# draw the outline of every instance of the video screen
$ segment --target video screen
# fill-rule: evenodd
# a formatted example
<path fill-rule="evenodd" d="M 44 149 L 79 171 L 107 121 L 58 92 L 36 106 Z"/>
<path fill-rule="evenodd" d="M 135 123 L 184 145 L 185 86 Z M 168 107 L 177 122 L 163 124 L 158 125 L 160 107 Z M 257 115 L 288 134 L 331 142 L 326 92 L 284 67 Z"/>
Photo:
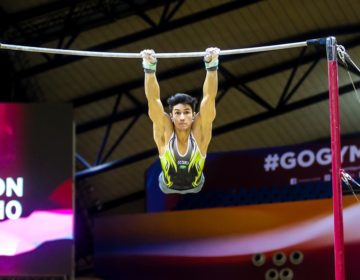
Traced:
<path fill-rule="evenodd" d="M 73 260 L 73 214 L 74 136 L 73 115 L 71 106 L 62 104 L 28 104 L 0 103 L 0 276 L 12 276 L 71 275 Z"/>

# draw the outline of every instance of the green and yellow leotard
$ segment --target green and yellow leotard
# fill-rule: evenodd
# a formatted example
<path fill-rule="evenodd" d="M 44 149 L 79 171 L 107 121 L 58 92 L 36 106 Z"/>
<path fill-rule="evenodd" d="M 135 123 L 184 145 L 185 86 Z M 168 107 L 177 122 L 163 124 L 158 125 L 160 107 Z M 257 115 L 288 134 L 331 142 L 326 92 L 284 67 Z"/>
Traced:
<path fill-rule="evenodd" d="M 202 155 L 192 134 L 189 135 L 187 149 L 186 153 L 183 155 L 178 152 L 176 133 L 173 133 L 172 137 L 171 137 L 164 153 L 160 158 L 162 169 L 162 171 L 159 177 L 159 185 L 161 190 L 165 193 L 194 193 L 200 191 L 204 183 L 204 179 L 203 170 L 206 156 Z"/>

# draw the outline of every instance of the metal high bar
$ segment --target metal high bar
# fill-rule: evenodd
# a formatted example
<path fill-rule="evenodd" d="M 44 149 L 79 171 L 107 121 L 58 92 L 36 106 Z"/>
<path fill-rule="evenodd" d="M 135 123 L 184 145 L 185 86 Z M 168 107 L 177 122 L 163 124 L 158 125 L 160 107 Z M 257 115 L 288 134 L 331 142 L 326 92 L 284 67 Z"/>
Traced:
<path fill-rule="evenodd" d="M 142 58 L 140 53 L 131 53 L 111 52 L 89 51 L 74 50 L 53 48 L 48 48 L 16 45 L 0 43 L 0 49 L 29 52 L 43 53 L 54 54 L 69 55 L 82 56 L 97 57 L 106 58 Z M 284 49 L 302 47 L 309 46 L 307 45 L 323 44 L 323 39 L 313 39 L 310 40 L 299 42 L 273 45 L 256 47 L 235 49 L 225 50 L 220 51 L 219 55 L 226 55 L 241 54 L 261 52 Z M 188 52 L 166 53 L 156 53 L 155 56 L 157 58 L 172 58 L 195 57 L 202 57 L 206 55 L 205 50 L 200 52 Z"/>

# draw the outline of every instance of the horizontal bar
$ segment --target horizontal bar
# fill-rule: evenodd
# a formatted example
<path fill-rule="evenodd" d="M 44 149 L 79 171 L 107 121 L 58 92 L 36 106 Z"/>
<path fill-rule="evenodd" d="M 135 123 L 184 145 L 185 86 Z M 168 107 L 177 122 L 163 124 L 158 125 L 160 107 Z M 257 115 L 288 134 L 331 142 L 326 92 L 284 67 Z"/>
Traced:
<path fill-rule="evenodd" d="M 71 50 L 51 48 L 46 48 L 26 46 L 17 45 L 5 44 L 0 43 L 0 48 L 10 50 L 32 52 L 67 55 L 86 56 L 94 57 L 115 58 L 141 58 L 140 53 L 131 53 L 109 52 L 87 51 Z M 242 54 L 260 52 L 290 48 L 303 47 L 308 45 L 308 41 L 301 42 L 291 43 L 275 45 L 258 47 L 224 50 L 220 50 L 220 55 Z M 201 52 L 194 52 L 172 53 L 157 53 L 154 55 L 158 58 L 170 58 L 193 57 L 202 57 L 206 54 L 204 50 Z"/>

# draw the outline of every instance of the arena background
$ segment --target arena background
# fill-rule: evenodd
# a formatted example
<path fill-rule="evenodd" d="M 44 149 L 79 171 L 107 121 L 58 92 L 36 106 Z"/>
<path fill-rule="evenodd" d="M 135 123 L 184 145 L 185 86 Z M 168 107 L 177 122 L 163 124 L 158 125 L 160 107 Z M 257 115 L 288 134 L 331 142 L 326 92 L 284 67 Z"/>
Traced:
<path fill-rule="evenodd" d="M 301 41 L 309 39 L 336 36 L 338 43 L 344 46 L 356 63 L 360 60 L 360 42 L 359 1 L 290 1 L 280 0 L 258 1 L 229 1 L 225 0 L 199 1 L 180 0 L 162 1 L 79 0 L 73 1 L 5 0 L 0 3 L 1 21 L 1 43 L 83 50 L 137 52 L 149 47 L 159 52 L 201 51 L 210 46 L 216 46 L 223 50 Z M 152 126 L 147 114 L 147 108 L 143 88 L 143 72 L 140 59 L 109 59 L 13 52 L 0 50 L 2 88 L 0 101 L 23 103 L 66 103 L 72 105 L 76 132 L 76 245 L 75 269 L 77 277 L 97 277 L 94 268 L 95 220 L 119 214 L 138 214 L 146 212 L 146 175 L 149 169 L 158 159 L 152 136 Z M 214 125 L 213 139 L 209 149 L 210 153 L 235 153 L 302 144 L 317 141 L 330 141 L 326 56 L 323 47 L 312 47 L 246 55 L 236 55 L 220 58 L 217 116 Z M 205 71 L 201 59 L 188 58 L 184 59 L 163 59 L 159 61 L 157 73 L 163 99 L 176 92 L 186 92 L 200 98 Z M 339 65 L 341 132 L 343 137 L 356 137 L 359 133 L 359 104 L 349 78 L 343 66 Z M 359 74 L 350 67 L 355 86 L 359 88 Z M 256 178 L 257 174 L 243 174 L 240 167 L 239 175 Z"/>

